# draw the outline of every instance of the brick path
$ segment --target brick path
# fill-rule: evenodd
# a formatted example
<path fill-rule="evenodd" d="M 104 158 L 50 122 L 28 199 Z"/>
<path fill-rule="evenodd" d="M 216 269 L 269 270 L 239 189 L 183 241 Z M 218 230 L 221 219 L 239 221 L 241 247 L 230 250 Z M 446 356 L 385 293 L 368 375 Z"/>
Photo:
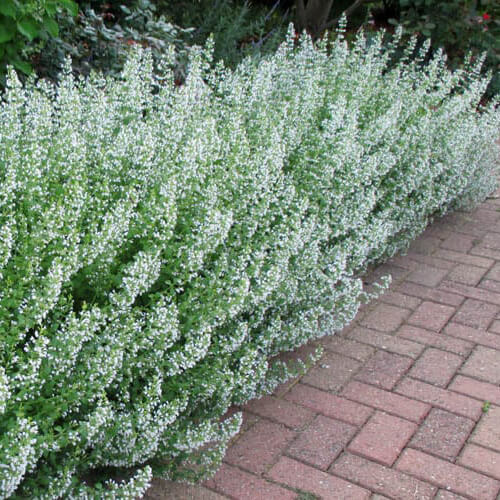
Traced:
<path fill-rule="evenodd" d="M 422 236 L 412 244 L 407 256 L 397 256 L 367 277 L 367 282 L 387 273 L 394 275 L 390 291 L 361 311 L 354 323 L 338 334 L 318 341 L 325 349 L 324 356 L 305 376 L 279 388 L 274 395 L 253 401 L 244 407 L 244 429 L 234 440 L 217 475 L 202 486 L 189 486 L 157 480 L 145 497 L 149 499 L 221 500 L 227 498 L 242 500 L 383 499 L 495 500 L 500 491 L 500 199 L 491 198 L 474 211 L 451 214 L 430 226 Z M 315 347 L 313 343 L 299 349 L 299 355 L 309 352 Z"/>

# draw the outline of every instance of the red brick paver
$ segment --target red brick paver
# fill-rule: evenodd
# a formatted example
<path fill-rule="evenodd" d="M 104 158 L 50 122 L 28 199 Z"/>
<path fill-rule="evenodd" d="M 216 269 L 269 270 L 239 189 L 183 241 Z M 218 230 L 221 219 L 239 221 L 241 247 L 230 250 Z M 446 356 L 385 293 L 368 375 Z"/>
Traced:
<path fill-rule="evenodd" d="M 305 465 L 299 462 L 283 456 L 278 463 L 273 467 L 269 473 L 269 477 L 276 481 L 304 491 L 312 493 L 325 500 L 363 500 L 368 499 L 370 495 L 369 491 L 354 484 L 311 467 Z M 256 498 L 265 498 L 263 497 L 253 497 Z"/>
<path fill-rule="evenodd" d="M 260 474 L 269 468 L 276 460 L 284 450 L 289 443 L 294 439 L 295 433 L 281 425 L 263 420 L 258 422 L 243 434 L 228 451 L 226 455 L 226 461 L 231 464 L 242 468 L 253 473 Z"/>
<path fill-rule="evenodd" d="M 379 303 L 374 309 L 361 320 L 361 324 L 365 327 L 384 332 L 394 331 L 401 325 L 408 315 L 408 310 L 383 303 Z"/>
<path fill-rule="evenodd" d="M 430 404 L 433 406 L 476 420 L 481 416 L 482 406 L 480 402 L 471 398 L 413 379 L 405 378 L 396 388 L 397 392 L 404 395 L 409 398 L 413 398 Z"/>
<path fill-rule="evenodd" d="M 418 423 L 423 419 L 430 409 L 430 405 L 388 391 L 382 390 L 372 386 L 353 381 L 343 390 L 342 395 L 347 398 L 395 415 Z"/>
<path fill-rule="evenodd" d="M 454 321 L 475 328 L 486 329 L 500 310 L 499 306 L 473 299 L 467 299 L 454 316 Z"/>
<path fill-rule="evenodd" d="M 329 336 L 320 340 L 319 342 L 325 349 L 334 351 L 338 354 L 350 357 L 358 361 L 365 361 L 373 355 L 375 351 L 373 347 L 348 339 L 335 335 L 333 336 Z"/>
<path fill-rule="evenodd" d="M 448 270 L 441 269 L 423 264 L 421 264 L 418 268 L 411 272 L 408 277 L 408 281 L 429 287 L 433 287 L 438 285 L 448 273 Z"/>
<path fill-rule="evenodd" d="M 397 290 L 402 293 L 421 298 L 421 299 L 447 305 L 456 306 L 462 303 L 464 300 L 463 296 L 449 291 L 445 291 L 441 289 L 430 288 L 404 281 L 400 284 Z"/>
<path fill-rule="evenodd" d="M 378 351 L 370 360 L 366 362 L 355 377 L 355 379 L 366 383 L 376 385 L 385 389 L 392 389 L 398 381 L 407 371 L 412 364 L 412 359 L 385 351 Z"/>
<path fill-rule="evenodd" d="M 350 358 L 332 353 L 326 353 L 321 359 L 303 378 L 304 382 L 317 388 L 329 391 L 336 392 L 351 378 L 353 374 L 357 372 L 360 366 L 360 363 Z"/>
<path fill-rule="evenodd" d="M 481 242 L 482 245 L 488 248 L 499 249 L 500 249 L 500 234 L 496 232 L 493 232 L 486 234 L 483 238 Z"/>
<path fill-rule="evenodd" d="M 500 407 L 490 407 L 481 420 L 470 440 L 472 442 L 479 445 L 490 448 L 496 451 L 500 451 Z"/>
<path fill-rule="evenodd" d="M 500 406 L 500 387 L 489 383 L 480 381 L 460 375 L 458 375 L 449 386 L 449 389 L 483 401 L 493 403 Z"/>
<path fill-rule="evenodd" d="M 237 498 L 243 500 L 251 500 L 268 498 L 275 500 L 292 500 L 296 498 L 296 494 L 292 491 L 283 488 L 258 477 L 224 463 L 213 479 L 207 482 L 207 486 L 213 488 L 218 492 L 232 498 Z M 168 496 L 164 498 L 172 498 Z"/>
<path fill-rule="evenodd" d="M 500 453 L 478 446 L 474 444 L 469 444 L 464 450 L 459 460 L 460 464 L 467 467 L 490 476 L 496 479 L 500 480 Z"/>
<path fill-rule="evenodd" d="M 490 331 L 497 334 L 500 334 L 500 321 L 498 320 L 494 320 L 496 321 L 493 321 L 489 328 Z"/>
<path fill-rule="evenodd" d="M 228 497 L 223 496 L 200 485 L 187 485 L 184 483 L 168 481 L 161 479 L 154 479 L 150 488 L 147 492 L 144 498 L 146 500 L 164 500 L 167 498 L 173 500 L 224 500 Z"/>
<path fill-rule="evenodd" d="M 466 253 L 473 247 L 474 243 L 474 237 L 464 235 L 458 233 L 454 233 L 447 238 L 441 245 L 441 248 L 454 251 L 460 253 Z"/>
<path fill-rule="evenodd" d="M 469 265 L 464 264 L 460 264 L 455 267 L 448 275 L 449 280 L 468 285 L 477 285 L 481 280 L 487 271 L 486 269 Z"/>
<path fill-rule="evenodd" d="M 498 281 L 500 281 L 500 264 L 498 263 L 496 263 L 492 268 L 488 274 L 487 278 Z"/>
<path fill-rule="evenodd" d="M 409 376 L 413 377 L 438 386 L 446 387 L 463 361 L 462 357 L 438 349 L 428 348 L 416 362 L 410 371 Z"/>
<path fill-rule="evenodd" d="M 441 290 L 447 294 L 451 293 L 455 294 L 459 294 L 470 299 L 480 301 L 498 306 L 500 303 L 500 294 L 478 287 L 470 286 L 451 281 L 445 281 L 440 284 L 438 291 Z M 500 251 L 499 256 L 500 258 Z"/>
<path fill-rule="evenodd" d="M 492 291 L 496 293 L 500 293 L 500 281 L 497 281 L 488 279 L 484 279 L 479 283 L 478 287 L 487 290 Z"/>
<path fill-rule="evenodd" d="M 472 219 L 478 222 L 484 223 L 487 225 L 494 224 L 500 218 L 500 214 L 497 211 L 489 209 L 488 205 L 484 204 L 475 209 L 471 215 Z"/>
<path fill-rule="evenodd" d="M 413 243 L 407 255 L 397 255 L 387 263 L 371 271 L 364 281 L 369 284 L 390 272 L 393 276 L 393 284 L 377 301 L 363 306 L 352 324 L 334 336 L 324 337 L 280 358 L 285 360 L 305 357 L 320 345 L 326 350 L 322 358 L 302 376 L 282 384 L 271 394 L 244 405 L 244 423 L 240 432 L 231 442 L 216 476 L 197 487 L 156 480 L 144 498 L 154 500 L 302 500 L 306 498 L 345 500 L 495 500 L 500 492 L 500 204 L 499 198 L 489 200 L 472 213 L 458 212 L 438 221 Z M 229 410 L 228 415 L 240 410 L 236 407 Z"/>
<path fill-rule="evenodd" d="M 484 246 L 480 245 L 475 245 L 470 251 L 471 254 L 474 255 L 491 258 L 496 260 L 500 260 L 500 251 L 488 248 Z"/>
<path fill-rule="evenodd" d="M 433 499 L 437 487 L 421 481 L 392 468 L 387 467 L 361 457 L 349 453 L 345 453 L 335 462 L 330 471 L 334 474 L 361 485 L 373 491 L 387 496 L 391 498 L 397 498 L 403 500 L 415 500 L 415 497 L 422 500 Z"/>
<path fill-rule="evenodd" d="M 460 495 L 455 494 L 445 490 L 440 490 L 435 498 L 435 500 L 467 500 L 466 498 Z"/>
<path fill-rule="evenodd" d="M 380 301 L 396 306 L 407 309 L 412 310 L 416 308 L 420 304 L 421 300 L 417 298 L 394 291 L 388 290 L 380 297 Z"/>
<path fill-rule="evenodd" d="M 298 405 L 292 403 L 288 401 L 271 396 L 265 396 L 265 397 L 251 401 L 246 407 L 247 410 L 257 415 L 271 419 L 283 424 L 294 429 L 299 429 L 305 427 L 314 417 L 314 412 Z"/>
<path fill-rule="evenodd" d="M 417 270 L 420 266 L 417 264 L 424 264 L 430 267 L 448 271 L 452 269 L 456 266 L 456 263 L 436 257 L 432 255 L 423 255 L 409 252 L 408 256 L 412 261 L 416 261 L 413 267 L 413 270 Z"/>
<path fill-rule="evenodd" d="M 410 246 L 408 254 L 414 254 L 429 255 L 433 253 L 440 244 L 441 242 L 440 238 L 435 235 L 429 234 L 428 232 L 424 232 L 421 237 L 413 241 Z"/>
<path fill-rule="evenodd" d="M 461 373 L 473 377 L 481 379 L 494 384 L 500 384 L 500 356 L 498 351 L 485 346 L 477 346 L 475 350 L 461 369 Z"/>
<path fill-rule="evenodd" d="M 439 249 L 434 255 L 440 258 L 445 259 L 459 263 L 483 268 L 488 269 L 493 265 L 495 261 L 491 259 L 470 255 L 458 253 L 453 251 L 443 249 Z"/>
<path fill-rule="evenodd" d="M 339 455 L 356 432 L 357 428 L 342 421 L 331 419 L 322 415 L 318 415 L 308 428 L 303 431 L 288 449 L 287 454 L 292 457 L 321 469 L 326 470 L 337 456 Z"/>
<path fill-rule="evenodd" d="M 366 343 L 380 349 L 386 350 L 413 358 L 416 358 L 423 351 L 424 347 L 420 344 L 397 337 L 393 335 L 377 332 L 373 330 L 369 330 L 364 328 L 359 327 L 353 329 L 349 334 L 350 337 L 362 343 Z"/>
<path fill-rule="evenodd" d="M 421 304 L 410 317 L 408 323 L 433 331 L 440 331 L 446 324 L 455 311 L 453 307 L 426 301 Z"/>
<path fill-rule="evenodd" d="M 455 465 L 445 460 L 439 459 L 417 450 L 407 449 L 403 453 L 396 466 L 397 469 L 412 475 L 422 480 L 459 494 L 466 495 L 474 499 L 491 500 L 495 500 L 500 488 L 500 482 L 461 466 Z"/>
<path fill-rule="evenodd" d="M 404 325 L 398 330 L 397 335 L 404 338 L 430 346 L 464 356 L 467 356 L 471 351 L 474 345 L 473 343 L 438 333 L 426 330 L 410 325 Z"/>
<path fill-rule="evenodd" d="M 285 397 L 290 400 L 302 405 L 324 415 L 341 420 L 354 425 L 363 425 L 368 419 L 373 412 L 371 408 L 343 398 L 297 383 Z"/>
<path fill-rule="evenodd" d="M 376 412 L 351 443 L 347 449 L 351 452 L 381 463 L 385 465 L 391 466 L 399 455 L 401 451 L 406 445 L 417 428 L 416 424 L 410 422 L 406 420 L 380 412 Z"/>
<path fill-rule="evenodd" d="M 472 343 L 491 347 L 500 351 L 500 335 L 492 334 L 488 332 L 456 323 L 449 323 L 444 330 L 445 334 L 466 340 Z"/>
<path fill-rule="evenodd" d="M 433 408 L 411 441 L 410 446 L 425 452 L 439 456 L 448 460 L 454 460 L 474 427 L 475 422 L 469 419 L 437 408 Z"/>

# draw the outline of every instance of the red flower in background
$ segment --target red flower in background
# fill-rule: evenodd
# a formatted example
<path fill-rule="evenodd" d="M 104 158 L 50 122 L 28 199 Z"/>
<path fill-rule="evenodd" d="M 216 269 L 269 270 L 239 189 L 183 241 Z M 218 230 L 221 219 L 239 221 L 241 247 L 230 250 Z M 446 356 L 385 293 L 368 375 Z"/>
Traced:
<path fill-rule="evenodd" d="M 483 20 L 487 21 L 491 19 L 491 17 L 488 13 L 484 13 L 482 16 Z"/>

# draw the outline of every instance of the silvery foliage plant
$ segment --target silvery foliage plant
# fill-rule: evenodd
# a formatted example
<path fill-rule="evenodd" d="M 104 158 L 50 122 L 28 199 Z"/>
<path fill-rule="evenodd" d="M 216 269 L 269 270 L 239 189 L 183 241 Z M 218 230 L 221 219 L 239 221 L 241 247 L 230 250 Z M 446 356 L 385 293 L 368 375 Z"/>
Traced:
<path fill-rule="evenodd" d="M 12 70 L 0 110 L 0 497 L 5 498 L 137 498 L 143 494 L 153 476 L 191 480 L 213 474 L 241 420 L 239 413 L 222 419 L 228 408 L 267 392 L 302 369 L 288 366 L 278 354 L 340 329 L 352 319 L 365 295 L 360 277 L 365 269 L 405 248 L 433 217 L 484 199 L 494 188 L 497 175 L 495 142 L 500 124 L 498 101 L 478 106 L 488 81 L 479 76 L 480 61 L 466 63 L 466 68 L 450 74 L 440 53 L 424 66 L 426 47 L 417 51 L 412 43 L 398 62 L 393 61 L 397 43 L 382 44 L 382 35 L 368 43 L 361 34 L 351 49 L 340 33 L 333 45 L 315 45 L 305 36 L 296 44 L 292 32 L 274 55 L 245 61 L 232 72 L 219 65 L 211 69 L 211 46 L 192 52 L 187 80 L 179 87 L 170 69 L 174 54 L 167 53 L 161 68 L 154 72 L 150 53 L 138 50 L 132 54 L 120 78 L 75 80 L 68 67 L 57 87 L 43 81 L 21 84 Z"/>

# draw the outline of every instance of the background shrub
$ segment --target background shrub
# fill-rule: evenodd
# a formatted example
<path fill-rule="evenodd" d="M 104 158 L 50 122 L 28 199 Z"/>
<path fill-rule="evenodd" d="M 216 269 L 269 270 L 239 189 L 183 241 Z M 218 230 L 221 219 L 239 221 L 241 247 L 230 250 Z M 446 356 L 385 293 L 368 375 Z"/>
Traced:
<path fill-rule="evenodd" d="M 247 59 L 232 72 L 220 65 L 211 70 L 210 49 L 191 52 L 186 84 L 177 87 L 172 68 L 173 51 L 154 77 L 151 52 L 136 50 L 118 80 L 94 75 L 87 81 L 74 79 L 68 66 L 57 88 L 43 81 L 23 87 L 12 71 L 0 112 L 0 408 L 0 495 L 24 498 L 134 498 L 141 495 L 152 475 L 196 479 L 215 470 L 229 438 L 238 430 L 239 415 L 220 421 L 229 406 L 273 389 L 291 373 L 276 355 L 341 328 L 353 318 L 364 296 L 360 274 L 370 265 L 396 253 L 424 228 L 431 217 L 484 198 L 494 187 L 497 174 L 495 145 L 500 119 L 494 102 L 478 113 L 478 103 L 487 85 L 476 64 L 452 74 L 441 57 L 434 57 L 423 69 L 424 49 L 413 59 L 410 45 L 403 60 L 387 67 L 394 54 L 378 39 L 367 44 L 361 36 L 351 51 L 340 35 L 331 48 L 303 39 L 296 49 L 293 32 L 275 54 L 261 59 Z"/>
<path fill-rule="evenodd" d="M 389 20 L 394 23 L 401 23 L 408 34 L 418 33 L 421 38 L 431 37 L 433 48 L 443 47 L 449 58 L 449 63 L 453 68 L 458 66 L 469 50 L 477 56 L 485 52 L 487 55 L 484 69 L 492 71 L 493 77 L 487 95 L 492 96 L 500 92 L 500 4 L 494 0 L 442 0 L 438 1 L 418 0 L 393 0 L 392 4 L 398 4 L 396 11 L 398 15 Z"/>
<path fill-rule="evenodd" d="M 1 0 L 0 5 L 0 83 L 4 81 L 6 64 L 10 64 L 27 75 L 32 72 L 32 67 L 29 61 L 30 56 L 41 48 L 50 37 L 58 37 L 59 29 L 56 19 L 58 13 L 66 12 L 73 16 L 77 15 L 78 5 L 72 0 Z M 29 42 L 37 41 L 36 45 L 30 45 Z"/>
<path fill-rule="evenodd" d="M 270 5 L 262 5 L 256 2 L 232 0 L 183 0 L 174 3 L 164 0 L 159 2 L 159 8 L 175 25 L 194 27 L 189 37 L 184 38 L 189 45 L 204 45 L 209 36 L 213 37 L 214 43 L 214 60 L 223 60 L 225 65 L 233 67 L 246 56 L 273 50 L 283 41 L 287 27 L 291 20 L 290 11 L 279 9 L 279 2 L 274 2 Z"/>
<path fill-rule="evenodd" d="M 61 28 L 59 36 L 49 40 L 42 51 L 35 56 L 37 73 L 41 76 L 56 80 L 67 57 L 71 56 L 73 72 L 80 75 L 88 75 L 92 70 L 115 76 L 119 76 L 132 46 L 138 45 L 150 49 L 156 62 L 171 45 L 176 48 L 176 64 L 178 76 L 183 76 L 187 57 L 190 35 L 194 28 L 184 29 L 167 21 L 165 17 L 157 12 L 157 7 L 151 0 L 138 0 L 128 5 L 107 3 L 95 6 L 89 2 L 81 2 L 79 16 L 74 18 L 62 15 L 58 19 Z"/>
<path fill-rule="evenodd" d="M 176 78 L 179 84 L 185 79 L 189 48 L 195 45 L 204 45 L 210 35 L 214 42 L 214 61 L 223 60 L 226 65 L 233 67 L 245 57 L 275 50 L 285 35 L 288 16 L 277 9 L 256 6 L 232 0 L 204 1 L 153 2 L 149 0 L 137 0 L 133 2 L 80 2 L 80 12 L 77 18 L 60 15 L 58 21 L 60 28 L 59 36 L 49 39 L 42 51 L 37 51 L 33 58 L 37 74 L 56 80 L 67 56 L 71 56 L 74 74 L 87 75 L 94 70 L 115 76 L 119 76 L 131 47 L 135 45 L 151 49 L 154 60 L 158 61 L 169 46 L 176 46 L 175 67 Z"/>

